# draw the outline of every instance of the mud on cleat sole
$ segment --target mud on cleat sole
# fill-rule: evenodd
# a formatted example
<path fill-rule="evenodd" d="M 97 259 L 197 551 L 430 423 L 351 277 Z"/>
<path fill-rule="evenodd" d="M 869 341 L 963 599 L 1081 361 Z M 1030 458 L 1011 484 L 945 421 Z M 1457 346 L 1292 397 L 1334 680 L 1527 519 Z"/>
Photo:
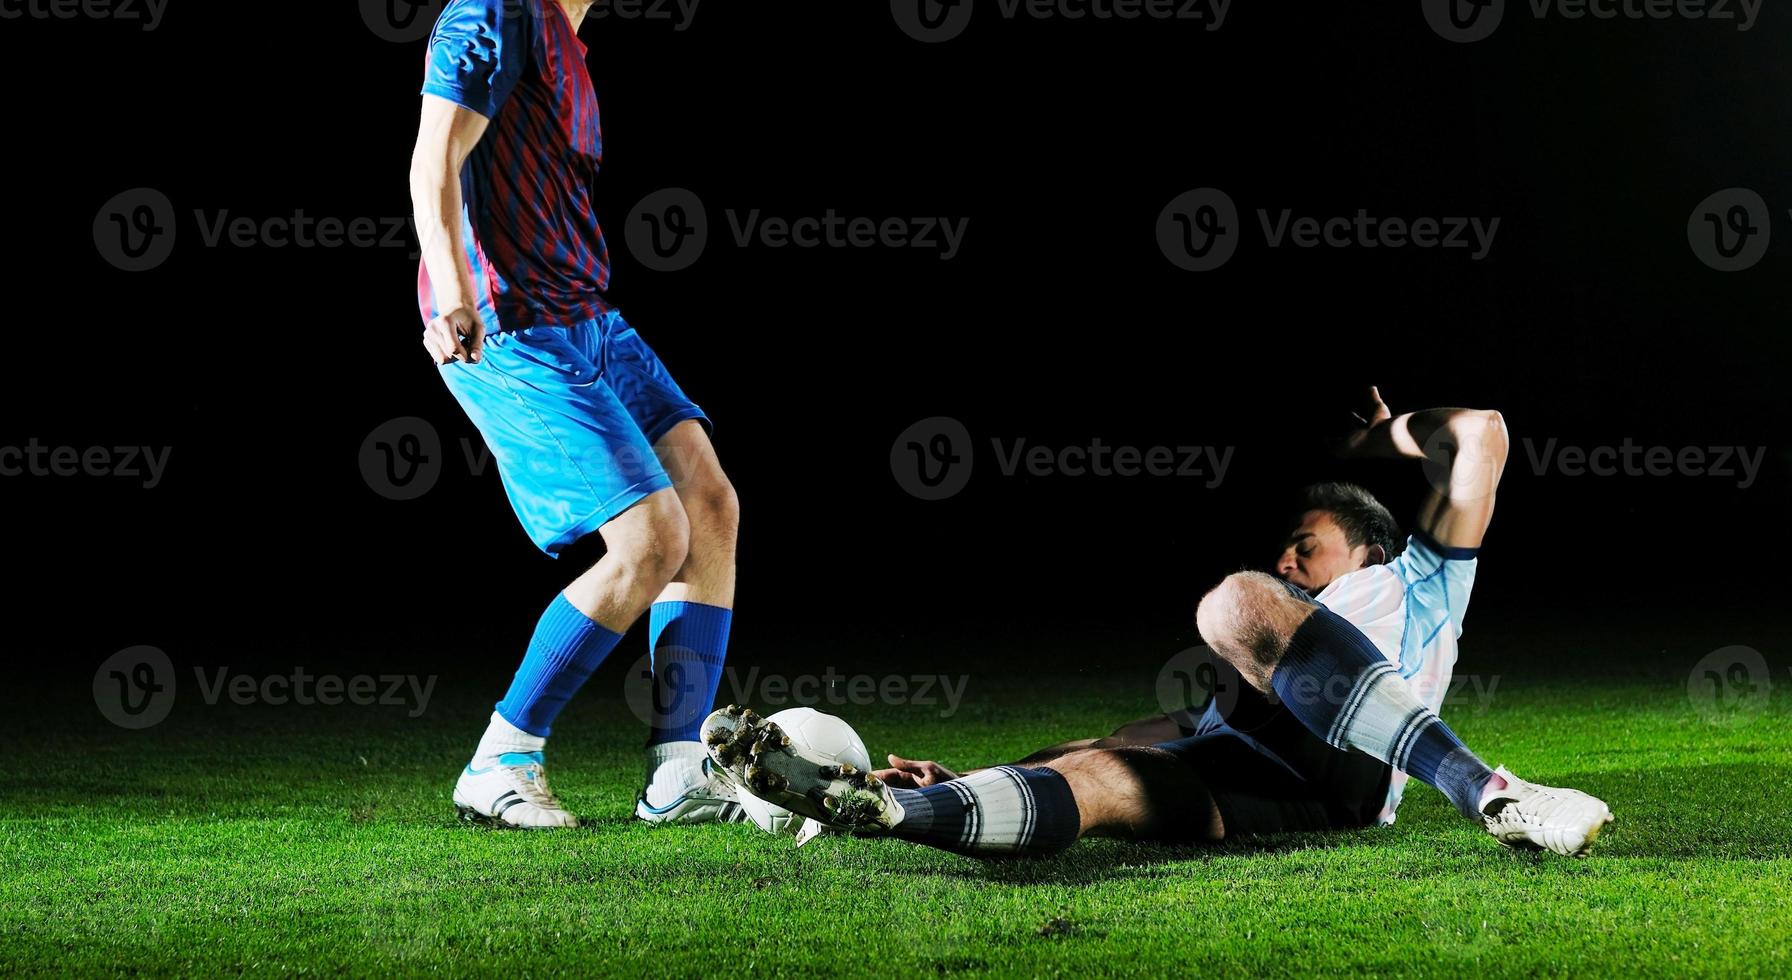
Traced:
<path fill-rule="evenodd" d="M 885 825 L 890 810 L 883 785 L 877 778 L 850 765 L 837 765 L 807 757 L 775 723 L 770 723 L 751 710 L 732 707 L 715 712 L 704 722 L 705 740 L 713 761 L 731 770 L 753 796 L 827 825 L 850 829 L 873 828 Z"/>

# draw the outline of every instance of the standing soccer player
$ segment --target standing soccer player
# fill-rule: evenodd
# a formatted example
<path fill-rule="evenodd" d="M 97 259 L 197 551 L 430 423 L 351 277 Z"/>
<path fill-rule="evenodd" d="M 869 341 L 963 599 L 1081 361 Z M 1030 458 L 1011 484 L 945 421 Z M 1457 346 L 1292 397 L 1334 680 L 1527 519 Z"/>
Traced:
<path fill-rule="evenodd" d="M 708 438 L 706 415 L 681 390 L 651 348 L 605 299 L 610 263 L 590 192 L 602 158 L 598 103 L 577 32 L 593 0 L 450 0 L 430 38 L 419 133 L 409 175 L 423 257 L 419 283 L 425 342 L 445 382 L 492 450 L 514 511 L 538 547 L 552 557 L 591 532 L 601 535 L 607 552 L 551 601 L 452 796 L 467 820 L 498 826 L 554 829 L 578 824 L 547 786 L 543 752 L 555 718 L 637 618 L 650 611 L 655 715 L 648 735 L 644 786 L 634 812 L 644 821 L 689 823 L 732 818 L 738 809 L 730 779 L 709 767 L 697 731 L 719 685 L 732 614 L 739 503 Z M 466 573 L 474 581 L 500 580 L 482 569 Z"/>

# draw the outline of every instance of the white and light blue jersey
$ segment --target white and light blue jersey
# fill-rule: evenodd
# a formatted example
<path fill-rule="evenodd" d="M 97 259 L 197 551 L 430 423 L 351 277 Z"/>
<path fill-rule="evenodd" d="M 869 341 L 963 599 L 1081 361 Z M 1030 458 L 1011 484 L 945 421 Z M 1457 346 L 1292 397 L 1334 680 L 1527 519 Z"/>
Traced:
<path fill-rule="evenodd" d="M 1357 626 L 1400 671 L 1424 704 L 1439 713 L 1449 690 L 1465 613 L 1478 566 L 1477 549 L 1444 547 L 1420 531 L 1410 537 L 1402 554 L 1386 564 L 1366 567 L 1337 578 L 1314 597 L 1327 608 Z M 1397 770 L 1391 778 L 1387 800 L 1378 820 L 1383 824 L 1393 822 L 1408 776 Z"/>

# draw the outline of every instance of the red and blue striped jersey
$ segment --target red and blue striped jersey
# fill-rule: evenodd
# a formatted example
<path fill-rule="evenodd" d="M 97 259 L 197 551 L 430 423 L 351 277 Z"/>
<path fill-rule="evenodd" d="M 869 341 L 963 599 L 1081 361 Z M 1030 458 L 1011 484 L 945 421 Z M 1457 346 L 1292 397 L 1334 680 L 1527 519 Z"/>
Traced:
<path fill-rule="evenodd" d="M 460 178 L 464 205 L 462 233 L 479 311 L 491 328 L 511 330 L 534 326 L 568 326 L 592 320 L 609 309 L 603 297 L 609 278 L 609 255 L 591 198 L 591 186 L 601 163 L 602 147 L 597 96 L 585 64 L 586 49 L 555 0 L 450 0 L 437 22 L 430 41 L 423 94 L 442 97 L 490 119 L 488 130 L 469 156 Z M 419 303 L 426 324 L 440 313 L 426 267 L 419 274 Z"/>

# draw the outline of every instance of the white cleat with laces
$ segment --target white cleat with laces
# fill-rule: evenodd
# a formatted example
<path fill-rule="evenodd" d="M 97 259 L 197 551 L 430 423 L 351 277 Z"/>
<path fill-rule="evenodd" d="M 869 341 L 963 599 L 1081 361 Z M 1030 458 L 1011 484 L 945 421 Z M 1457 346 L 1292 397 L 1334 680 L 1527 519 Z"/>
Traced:
<path fill-rule="evenodd" d="M 506 752 L 480 769 L 470 763 L 459 778 L 452 797 L 458 814 L 463 821 L 494 828 L 539 829 L 578 827 L 579 819 L 564 808 L 548 786 L 542 753 L 538 752 Z"/>
<path fill-rule="evenodd" d="M 1547 850 L 1557 854 L 1579 858 L 1587 856 L 1596 839 L 1614 818 L 1604 801 L 1577 790 L 1543 786 L 1519 779 L 1502 766 L 1494 771 L 1508 783 L 1505 789 L 1491 791 L 1482 808 L 1484 825 L 1490 834 L 1507 846 L 1519 849 Z"/>

